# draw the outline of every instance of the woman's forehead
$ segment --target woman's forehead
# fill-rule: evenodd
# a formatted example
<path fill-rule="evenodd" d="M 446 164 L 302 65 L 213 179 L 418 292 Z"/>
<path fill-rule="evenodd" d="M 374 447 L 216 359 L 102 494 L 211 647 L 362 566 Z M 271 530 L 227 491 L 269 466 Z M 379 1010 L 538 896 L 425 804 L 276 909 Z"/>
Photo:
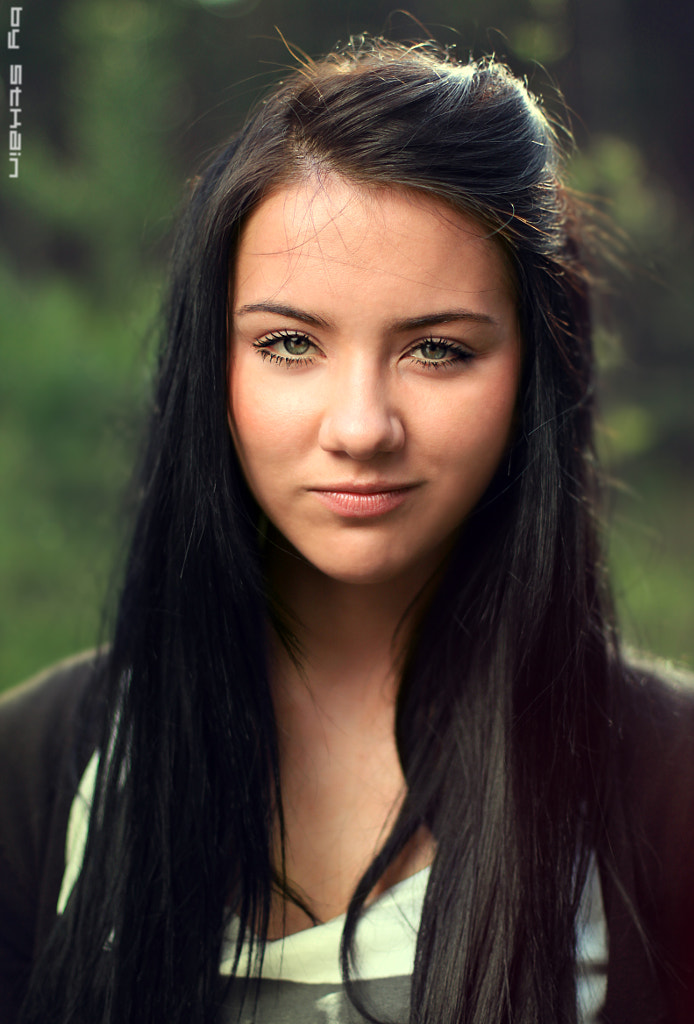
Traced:
<path fill-rule="evenodd" d="M 312 239 L 335 224 L 344 225 L 356 220 L 361 224 L 363 216 L 367 215 L 375 231 L 382 227 L 395 237 L 408 230 L 422 230 L 426 233 L 438 231 L 456 231 L 482 239 L 490 237 L 489 229 L 471 215 L 457 211 L 448 203 L 419 189 L 396 185 L 355 181 L 336 172 L 313 173 L 275 189 L 266 196 L 250 215 L 241 233 L 241 241 L 248 237 L 250 228 L 261 220 L 272 219 L 284 226 L 291 244 Z"/>
<path fill-rule="evenodd" d="M 236 256 L 234 291 L 238 299 L 239 290 L 296 287 L 304 280 L 315 276 L 331 287 L 359 286 L 360 276 L 366 293 L 378 286 L 428 289 L 435 293 L 473 292 L 484 302 L 486 293 L 502 294 L 514 301 L 505 255 L 486 227 L 471 216 L 457 211 L 442 201 L 410 189 L 356 184 L 334 174 L 290 184 L 272 193 L 253 212 L 244 226 Z"/>

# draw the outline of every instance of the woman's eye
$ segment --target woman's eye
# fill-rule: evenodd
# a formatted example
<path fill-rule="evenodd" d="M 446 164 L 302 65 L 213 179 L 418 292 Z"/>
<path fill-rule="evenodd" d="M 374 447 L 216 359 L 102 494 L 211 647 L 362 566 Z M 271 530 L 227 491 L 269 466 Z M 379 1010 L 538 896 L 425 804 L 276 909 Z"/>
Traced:
<path fill-rule="evenodd" d="M 301 356 L 306 354 L 310 347 L 310 342 L 306 339 L 299 336 L 292 336 L 284 339 L 282 343 L 287 353 L 294 356 Z"/>
<path fill-rule="evenodd" d="M 254 342 L 255 347 L 259 350 L 262 357 L 277 363 L 293 364 L 305 364 L 313 361 L 310 355 L 314 349 L 313 343 L 306 335 L 290 330 L 280 330 L 266 335 Z"/>
<path fill-rule="evenodd" d="M 436 339 L 430 339 L 420 343 L 410 350 L 409 356 L 418 364 L 434 368 L 467 362 L 474 358 L 470 352 L 449 342 Z"/>
<path fill-rule="evenodd" d="M 424 358 L 434 361 L 440 361 L 446 359 L 449 355 L 451 351 L 449 347 L 432 341 L 423 343 L 420 347 L 420 351 Z"/>

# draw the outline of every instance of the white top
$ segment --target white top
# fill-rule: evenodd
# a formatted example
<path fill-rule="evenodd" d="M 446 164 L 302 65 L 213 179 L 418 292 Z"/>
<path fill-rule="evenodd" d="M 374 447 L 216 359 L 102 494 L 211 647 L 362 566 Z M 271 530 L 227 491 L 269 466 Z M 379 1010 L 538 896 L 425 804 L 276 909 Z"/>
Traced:
<path fill-rule="evenodd" d="M 266 944 L 261 980 L 256 997 L 251 985 L 240 1024 L 351 1024 L 359 1018 L 343 991 L 339 953 L 345 918 L 344 914 L 331 920 Z M 364 909 L 357 926 L 355 944 L 357 958 L 356 973 L 360 995 L 379 1019 L 407 1020 L 410 984 L 422 907 L 430 872 L 428 867 L 397 884 Z M 607 932 L 598 873 L 592 862 L 584 890 L 577 932 L 577 991 L 579 1024 L 593 1024 L 605 1000 L 607 961 Z M 96 753 L 86 768 L 70 811 L 66 847 L 66 863 L 57 910 L 61 914 L 81 869 L 97 767 Z M 245 943 L 236 978 L 231 981 L 223 1021 L 237 1021 L 241 982 L 248 970 L 248 955 Z M 219 973 L 229 976 L 233 962 L 239 923 L 234 918 L 226 930 Z M 252 963 L 250 977 L 257 976 Z"/>

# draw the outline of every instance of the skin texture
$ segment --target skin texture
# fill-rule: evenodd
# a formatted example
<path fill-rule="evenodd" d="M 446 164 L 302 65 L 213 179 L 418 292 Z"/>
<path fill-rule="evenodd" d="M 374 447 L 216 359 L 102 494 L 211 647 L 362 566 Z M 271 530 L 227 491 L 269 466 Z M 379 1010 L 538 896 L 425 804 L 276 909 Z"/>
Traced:
<path fill-rule="evenodd" d="M 248 219 L 241 236 L 232 284 L 230 330 L 229 422 L 248 485 L 270 523 L 265 550 L 268 575 L 285 608 L 291 608 L 302 649 L 301 672 L 278 643 L 271 648 L 271 678 L 278 729 L 288 878 L 315 916 L 324 921 L 343 912 L 358 880 L 384 838 L 405 790 L 394 733 L 399 657 L 417 608 L 421 609 L 459 529 L 484 492 L 508 448 L 513 430 L 522 353 L 513 290 L 502 251 L 478 223 L 423 195 L 401 190 L 366 188 L 331 175 L 282 188 L 267 198 Z M 382 880 L 372 896 L 426 864 L 434 854 L 431 836 L 422 831 Z M 303 911 L 278 899 L 271 922 L 270 938 L 302 929 L 310 923 Z"/>

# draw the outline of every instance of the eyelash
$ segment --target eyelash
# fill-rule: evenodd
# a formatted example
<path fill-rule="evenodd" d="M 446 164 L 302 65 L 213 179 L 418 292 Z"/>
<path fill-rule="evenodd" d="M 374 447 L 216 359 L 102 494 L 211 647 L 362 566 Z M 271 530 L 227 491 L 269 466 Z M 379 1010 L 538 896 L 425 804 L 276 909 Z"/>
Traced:
<path fill-rule="evenodd" d="M 412 363 L 430 370 L 437 370 L 454 365 L 472 361 L 475 357 L 472 353 L 456 344 L 441 338 L 431 337 L 420 341 L 406 354 Z M 308 365 L 314 362 L 313 356 L 284 356 L 271 350 L 271 346 L 288 339 L 295 339 L 302 343 L 307 342 L 313 346 L 314 344 L 308 336 L 300 332 L 289 329 L 281 329 L 270 333 L 256 340 L 253 344 L 263 358 L 277 365 L 283 365 L 287 367 Z M 446 350 L 449 354 L 449 358 L 437 360 L 418 358 L 413 353 L 427 345 L 431 345 Z"/>

